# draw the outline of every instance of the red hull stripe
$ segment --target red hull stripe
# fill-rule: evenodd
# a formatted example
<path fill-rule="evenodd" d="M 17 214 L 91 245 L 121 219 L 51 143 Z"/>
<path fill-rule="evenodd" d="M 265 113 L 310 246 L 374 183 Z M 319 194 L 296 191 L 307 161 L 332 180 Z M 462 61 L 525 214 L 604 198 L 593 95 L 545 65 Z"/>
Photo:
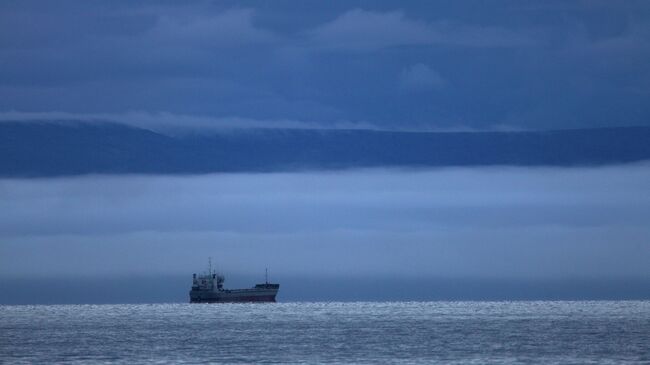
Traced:
<path fill-rule="evenodd" d="M 275 296 L 240 296 L 242 297 L 228 298 L 214 298 L 216 299 L 208 298 L 192 299 L 191 302 L 194 303 L 210 303 L 225 302 L 223 303 L 230 302 L 275 302 Z"/>

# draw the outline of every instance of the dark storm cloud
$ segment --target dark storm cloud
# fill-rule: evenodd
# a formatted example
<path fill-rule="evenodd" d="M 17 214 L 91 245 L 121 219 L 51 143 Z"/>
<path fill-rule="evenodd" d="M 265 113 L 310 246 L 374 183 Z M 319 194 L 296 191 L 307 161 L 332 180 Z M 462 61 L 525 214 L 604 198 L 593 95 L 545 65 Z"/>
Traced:
<path fill-rule="evenodd" d="M 339 173 L 326 173 L 209 175 L 192 177 L 130 176 L 24 180 L 3 180 L 0 185 L 0 276 L 71 275 L 80 272 L 107 275 L 188 273 L 203 265 L 206 256 L 214 256 L 226 271 L 251 272 L 267 265 L 291 275 L 361 275 L 469 277 L 648 277 L 650 201 L 649 197 L 650 175 L 647 165 L 585 169 L 550 169 L 498 168 L 421 171 L 392 171 L 374 170 Z"/>
<path fill-rule="evenodd" d="M 0 4 L 0 111 L 122 115 L 128 113 L 161 114 L 236 120 L 255 120 L 272 125 L 278 120 L 312 123 L 364 123 L 389 128 L 444 128 L 461 126 L 482 129 L 503 125 L 527 129 L 648 124 L 649 117 L 650 6 L 645 2 L 440 2 L 436 3 L 348 2 L 247 2 L 201 2 L 197 3 L 64 1 L 58 2 L 19 1 Z"/>

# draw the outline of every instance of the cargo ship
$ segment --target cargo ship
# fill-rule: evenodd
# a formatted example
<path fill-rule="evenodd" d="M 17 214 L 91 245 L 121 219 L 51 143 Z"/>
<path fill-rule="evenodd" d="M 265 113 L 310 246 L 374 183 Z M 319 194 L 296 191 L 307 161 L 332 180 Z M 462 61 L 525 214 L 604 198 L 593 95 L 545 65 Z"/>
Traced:
<path fill-rule="evenodd" d="M 213 271 L 210 263 L 208 272 L 200 275 L 193 274 L 193 281 L 191 289 L 189 293 L 190 299 L 190 303 L 226 303 L 249 302 L 275 302 L 277 293 L 279 289 L 279 284 L 269 283 L 268 278 L 268 269 L 266 270 L 265 283 L 257 284 L 253 288 L 239 289 L 225 289 L 224 286 L 225 277 Z"/>

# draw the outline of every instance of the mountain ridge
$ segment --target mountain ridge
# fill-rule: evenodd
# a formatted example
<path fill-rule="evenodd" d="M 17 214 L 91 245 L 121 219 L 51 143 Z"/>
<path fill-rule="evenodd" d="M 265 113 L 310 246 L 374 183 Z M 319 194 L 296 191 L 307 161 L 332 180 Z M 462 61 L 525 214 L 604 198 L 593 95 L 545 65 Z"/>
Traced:
<path fill-rule="evenodd" d="M 349 129 L 230 129 L 227 133 L 193 134 L 172 136 L 147 129 L 109 122 L 47 121 L 5 121 L 0 124 L 0 177 L 43 177 L 91 174 L 195 174 L 229 172 L 275 172 L 383 167 L 412 167 L 416 168 L 464 166 L 594 166 L 637 162 L 650 159 L 650 127 L 610 127 L 539 131 L 433 132 L 389 131 Z"/>

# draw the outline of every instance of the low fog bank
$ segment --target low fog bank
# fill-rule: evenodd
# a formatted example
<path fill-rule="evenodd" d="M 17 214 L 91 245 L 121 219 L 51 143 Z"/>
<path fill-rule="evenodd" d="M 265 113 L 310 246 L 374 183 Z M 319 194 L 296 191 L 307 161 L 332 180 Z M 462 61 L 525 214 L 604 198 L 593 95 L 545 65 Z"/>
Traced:
<path fill-rule="evenodd" d="M 266 266 L 283 286 L 282 297 L 288 300 L 464 299 L 549 298 L 585 298 L 648 297 L 650 269 L 650 166 L 643 164 L 601 168 L 489 168 L 418 170 L 358 170 L 334 173 L 235 174 L 176 177 L 162 176 L 114 176 L 16 180 L 0 180 L 0 277 L 5 292 L 18 299 L 20 290 L 34 302 L 48 302 L 41 295 L 57 299 L 56 292 L 70 292 L 63 297 L 76 298 L 102 287 L 93 285 L 95 279 L 103 278 L 107 293 L 100 302 L 143 301 L 184 301 L 191 273 L 206 270 L 209 256 L 232 284 L 247 286 L 261 279 Z M 119 277 L 158 278 L 120 281 Z M 475 284 L 456 285 L 463 277 Z M 94 293 L 79 302 L 93 302 Z M 238 282 L 236 277 L 257 277 Z M 326 291 L 312 289 L 320 286 L 331 288 Z M 458 286 L 473 290 L 454 291 Z M 307 285 L 312 276 L 317 285 Z"/>

